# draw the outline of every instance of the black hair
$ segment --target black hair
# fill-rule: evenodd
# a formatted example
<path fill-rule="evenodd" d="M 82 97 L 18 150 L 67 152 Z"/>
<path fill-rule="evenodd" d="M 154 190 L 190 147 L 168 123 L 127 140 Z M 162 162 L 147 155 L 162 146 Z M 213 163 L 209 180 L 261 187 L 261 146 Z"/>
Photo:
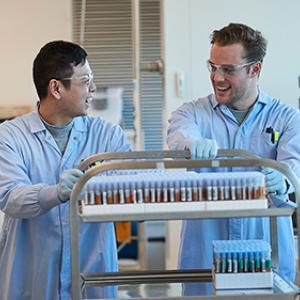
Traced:
<path fill-rule="evenodd" d="M 61 79 L 71 77 L 73 74 L 73 67 L 80 64 L 84 65 L 86 61 L 87 54 L 85 50 L 80 46 L 74 43 L 60 40 L 54 41 L 48 43 L 41 48 L 35 59 L 33 63 L 33 78 L 36 89 L 40 100 L 46 97 L 47 95 L 49 81 L 52 79 L 62 80 L 62 82 L 67 89 L 70 85 L 70 81 L 64 81 Z"/>

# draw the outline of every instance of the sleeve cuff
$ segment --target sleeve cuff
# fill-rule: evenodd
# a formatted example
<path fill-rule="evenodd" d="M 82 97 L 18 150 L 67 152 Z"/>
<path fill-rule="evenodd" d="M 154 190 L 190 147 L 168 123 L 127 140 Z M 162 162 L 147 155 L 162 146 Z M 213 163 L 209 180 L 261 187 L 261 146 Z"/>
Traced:
<path fill-rule="evenodd" d="M 297 207 L 297 204 L 294 202 L 290 200 L 289 201 L 288 194 L 284 194 L 286 195 L 275 195 L 269 196 L 269 198 L 271 201 L 271 207 L 285 208 L 296 207 Z"/>
<path fill-rule="evenodd" d="M 41 206 L 44 210 L 48 210 L 62 203 L 58 198 L 57 189 L 56 185 L 52 186 L 46 186 L 41 189 L 39 193 L 39 201 Z"/>

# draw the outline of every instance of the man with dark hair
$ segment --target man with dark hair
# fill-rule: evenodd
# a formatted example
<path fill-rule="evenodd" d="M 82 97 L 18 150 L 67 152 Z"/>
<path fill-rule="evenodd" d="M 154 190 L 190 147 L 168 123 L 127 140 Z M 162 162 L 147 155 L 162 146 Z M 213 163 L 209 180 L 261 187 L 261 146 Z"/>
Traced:
<path fill-rule="evenodd" d="M 68 202 L 72 188 L 83 174 L 77 167 L 82 160 L 93 154 L 100 152 L 128 151 L 130 147 L 120 127 L 98 118 L 87 116 L 87 111 L 96 88 L 85 50 L 74 43 L 63 41 L 54 41 L 43 46 L 34 61 L 33 72 L 34 81 L 40 100 L 36 111 L 4 123 L 0 125 L 0 208 L 5 214 L 0 243 L 0 289 L 1 299 L 35 299 L 39 300 L 70 299 L 70 262 L 69 209 Z M 116 244 L 113 223 L 100 223 L 80 224 L 80 247 L 82 255 L 81 260 L 81 269 L 85 272 L 117 271 L 117 259 Z M 115 297 L 115 289 L 111 287 L 89 289 L 87 295 L 91 297 Z"/>
<path fill-rule="evenodd" d="M 206 97 L 193 102 L 183 104 L 172 115 L 168 132 L 168 144 L 171 149 L 189 149 L 193 158 L 215 158 L 218 149 L 242 149 L 247 150 L 262 157 L 276 160 L 288 166 L 299 176 L 300 172 L 300 116 L 299 112 L 262 92 L 258 86 L 258 80 L 266 50 L 267 43 L 260 32 L 242 24 L 230 24 L 220 30 L 216 30 L 212 33 L 210 57 L 207 62 L 214 93 Z M 184 222 L 182 230 L 182 238 L 179 264 L 181 268 L 212 268 L 212 240 L 241 239 L 259 239 L 270 240 L 269 223 L 269 218 L 233 218 L 227 219 L 194 220 Z M 291 217 L 280 217 L 278 221 L 279 245 L 279 273 L 289 280 L 295 279 L 295 253 Z M 284 176 L 274 169 L 265 168 L 261 171 L 265 174 L 267 192 L 273 195 L 272 200 L 274 206 L 281 207 L 289 205 L 288 194 L 291 190 Z"/>

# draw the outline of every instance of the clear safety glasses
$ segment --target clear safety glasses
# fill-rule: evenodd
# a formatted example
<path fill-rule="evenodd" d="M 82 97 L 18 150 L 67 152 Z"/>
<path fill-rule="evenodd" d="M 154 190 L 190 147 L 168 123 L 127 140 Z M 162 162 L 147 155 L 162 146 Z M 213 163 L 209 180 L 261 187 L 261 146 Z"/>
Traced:
<path fill-rule="evenodd" d="M 244 64 L 237 64 L 219 65 L 211 63 L 208 59 L 207 63 L 207 67 L 210 73 L 213 73 L 218 72 L 224 76 L 231 76 L 233 75 L 242 69 L 246 67 L 255 63 L 256 63 L 256 61 L 252 61 Z"/>
<path fill-rule="evenodd" d="M 94 80 L 94 75 L 92 74 L 83 74 L 85 75 L 74 76 L 66 78 L 59 79 L 62 80 L 75 80 L 80 81 L 85 84 L 85 85 L 90 86 Z"/>

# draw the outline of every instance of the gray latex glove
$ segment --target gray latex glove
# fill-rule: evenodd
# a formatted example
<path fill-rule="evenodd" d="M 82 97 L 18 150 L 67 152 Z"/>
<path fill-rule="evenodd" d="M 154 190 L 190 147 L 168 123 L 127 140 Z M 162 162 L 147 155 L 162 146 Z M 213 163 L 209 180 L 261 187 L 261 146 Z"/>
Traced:
<path fill-rule="evenodd" d="M 188 142 L 185 148 L 189 149 L 191 154 L 191 158 L 194 159 L 204 159 L 215 158 L 217 154 L 218 148 L 218 146 L 215 140 L 200 138 L 202 139 L 194 140 Z"/>
<path fill-rule="evenodd" d="M 276 170 L 271 168 L 264 168 L 263 167 L 262 172 L 265 176 L 266 188 L 267 193 L 274 193 L 277 195 L 282 195 L 286 194 L 287 190 L 287 186 L 285 178 L 283 174 Z"/>
<path fill-rule="evenodd" d="M 57 191 L 59 200 L 63 202 L 64 202 L 70 199 L 71 192 L 73 187 L 77 182 L 79 179 L 83 174 L 82 170 L 76 169 L 68 169 L 70 170 L 66 170 L 61 174 L 59 182 L 57 186 Z"/>

